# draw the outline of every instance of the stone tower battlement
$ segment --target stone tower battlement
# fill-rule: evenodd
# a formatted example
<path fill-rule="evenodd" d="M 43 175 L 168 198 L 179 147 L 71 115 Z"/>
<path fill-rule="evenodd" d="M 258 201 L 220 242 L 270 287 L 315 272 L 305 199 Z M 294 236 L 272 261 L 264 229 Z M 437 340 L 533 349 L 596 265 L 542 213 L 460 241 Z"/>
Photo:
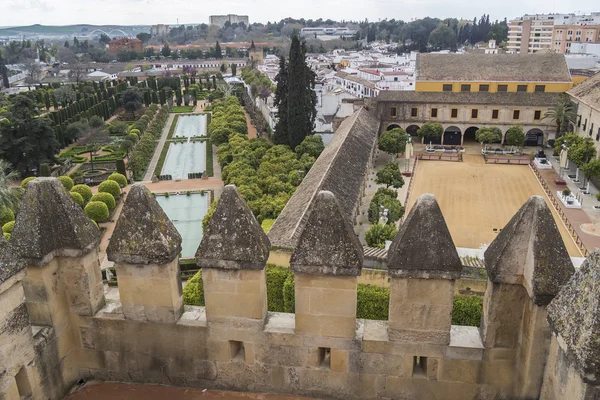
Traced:
<path fill-rule="evenodd" d="M 100 233 L 56 179 L 44 178 L 28 183 L 10 243 L 0 237 L 0 399 L 19 399 L 25 395 L 37 399 L 58 399 L 81 378 L 294 394 L 324 398 L 355 399 L 554 399 L 585 400 L 600 397 L 600 253 L 593 253 L 576 273 L 543 198 L 534 196 L 525 203 L 486 251 L 485 260 L 488 277 L 481 328 L 451 325 L 455 281 L 460 275 L 461 265 L 440 208 L 432 195 L 421 195 L 407 217 L 387 254 L 391 289 L 388 321 L 356 319 L 357 279 L 363 267 L 363 251 L 334 193 L 318 191 L 289 263 L 295 279 L 295 314 L 268 312 L 265 270 L 271 244 L 234 185 L 226 186 L 195 256 L 202 270 L 205 307 L 183 306 L 181 276 L 177 262 L 182 238 L 143 184 L 132 185 L 106 254 L 116 266 L 119 300 L 104 298 L 98 255 Z"/>

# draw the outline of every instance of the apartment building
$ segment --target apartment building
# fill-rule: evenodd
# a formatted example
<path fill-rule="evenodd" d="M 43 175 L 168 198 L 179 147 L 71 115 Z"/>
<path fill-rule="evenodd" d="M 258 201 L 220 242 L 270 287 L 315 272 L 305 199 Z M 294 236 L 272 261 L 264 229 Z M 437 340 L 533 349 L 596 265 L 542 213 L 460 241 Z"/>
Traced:
<path fill-rule="evenodd" d="M 552 49 L 555 51 L 566 54 L 571 53 L 573 43 L 594 43 L 600 41 L 600 25 L 555 25 L 553 29 L 552 42 Z"/>
<path fill-rule="evenodd" d="M 600 25 L 600 11 L 587 14 L 543 14 L 525 15 L 510 21 L 507 44 L 507 51 L 510 53 L 533 53 L 544 50 L 551 50 L 566 53 L 568 48 L 567 43 L 568 32 L 572 31 L 572 38 L 574 39 L 577 31 L 581 31 L 582 35 L 581 37 L 583 42 L 589 36 L 590 40 L 594 37 L 594 33 L 590 31 L 588 36 L 588 26 L 595 26 Z M 564 39 L 557 44 L 555 39 L 564 36 Z M 566 50 L 557 50 L 557 46 Z M 598 40 L 597 32 L 594 39 Z M 571 25 L 575 29 L 568 29 Z"/>

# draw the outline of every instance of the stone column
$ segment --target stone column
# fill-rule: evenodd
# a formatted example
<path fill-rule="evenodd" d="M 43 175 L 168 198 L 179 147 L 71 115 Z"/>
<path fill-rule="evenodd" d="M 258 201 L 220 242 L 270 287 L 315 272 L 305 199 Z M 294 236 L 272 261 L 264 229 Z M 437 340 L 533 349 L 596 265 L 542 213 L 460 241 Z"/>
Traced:
<path fill-rule="evenodd" d="M 0 366 L 0 399 L 18 399 L 31 394 L 31 385 L 25 380 L 26 386 L 21 382 L 21 388 L 17 383 L 16 376 L 34 359 L 34 347 L 31 326 L 26 306 L 22 282 L 26 272 L 24 261 L 19 257 L 12 247 L 4 238 L 0 236 Z"/>
<path fill-rule="evenodd" d="M 546 362 L 551 335 L 546 318 L 546 307 L 575 271 L 551 213 L 542 197 L 533 195 L 521 208 L 498 235 L 485 252 L 485 264 L 489 279 L 484 301 L 481 332 L 484 345 L 489 349 L 512 349 L 515 358 L 516 374 L 514 384 L 514 394 L 519 398 L 539 398 L 543 372 Z"/>
<path fill-rule="evenodd" d="M 545 400 L 562 399 L 579 400 L 600 399 L 600 346 L 598 340 L 600 329 L 600 304 L 599 300 L 600 284 L 600 252 L 596 251 L 589 256 L 580 268 L 560 290 L 558 294 L 549 304 L 547 310 L 548 320 L 552 334 L 550 350 L 544 376 L 540 399 Z"/>
<path fill-rule="evenodd" d="M 340 337 L 354 339 L 356 334 L 357 277 L 361 274 L 363 259 L 363 250 L 348 219 L 344 216 L 334 195 L 328 191 L 320 191 L 313 202 L 305 227 L 302 232 L 297 246 L 291 257 L 290 268 L 295 274 L 295 329 L 298 334 L 329 337 Z"/>
<path fill-rule="evenodd" d="M 226 185 L 222 193 L 219 202 L 208 225 L 196 254 L 197 265 L 202 268 L 206 315 L 208 323 L 229 323 L 233 326 L 248 325 L 255 327 L 262 327 L 267 314 L 267 300 L 265 266 L 269 256 L 270 242 L 246 203 L 241 197 L 234 185 Z"/>
<path fill-rule="evenodd" d="M 108 259 L 115 262 L 120 298 L 124 315 L 128 319 L 164 323 L 176 323 L 183 311 L 182 287 L 178 256 L 181 251 L 181 237 L 152 194 L 142 183 L 132 185 L 124 205 L 107 250 Z"/>
<path fill-rule="evenodd" d="M 461 262 L 438 204 L 433 195 L 424 193 L 417 200 L 395 238 L 388 252 L 388 267 L 390 279 L 389 336 L 390 340 L 443 344 L 449 344 L 455 280 L 460 278 L 462 267 Z"/>

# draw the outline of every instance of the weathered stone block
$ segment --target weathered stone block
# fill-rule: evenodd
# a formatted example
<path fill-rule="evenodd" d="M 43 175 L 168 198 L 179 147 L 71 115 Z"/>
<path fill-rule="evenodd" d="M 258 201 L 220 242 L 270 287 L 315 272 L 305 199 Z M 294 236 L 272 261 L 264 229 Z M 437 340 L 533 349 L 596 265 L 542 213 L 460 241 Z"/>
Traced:
<path fill-rule="evenodd" d="M 338 350 L 332 348 L 330 352 L 330 367 L 332 371 L 339 372 L 348 372 L 349 352 L 346 350 Z"/>
<path fill-rule="evenodd" d="M 481 369 L 481 362 L 469 360 L 459 360 L 441 359 L 439 362 L 438 370 L 440 380 L 461 382 L 466 383 L 478 383 Z"/>

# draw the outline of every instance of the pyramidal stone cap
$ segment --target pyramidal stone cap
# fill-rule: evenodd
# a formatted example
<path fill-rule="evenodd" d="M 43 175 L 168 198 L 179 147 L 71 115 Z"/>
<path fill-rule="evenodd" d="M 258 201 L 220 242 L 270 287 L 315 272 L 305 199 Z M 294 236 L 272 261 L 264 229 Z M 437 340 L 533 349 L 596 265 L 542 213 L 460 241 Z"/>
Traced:
<path fill-rule="evenodd" d="M 76 204 L 69 193 L 57 178 L 37 178 L 27 184 L 25 193 L 20 203 L 20 207 L 11 239 L 12 246 L 28 264 L 42 265 L 52 260 L 53 256 L 65 256 L 76 257 L 81 256 L 98 246 L 101 236 L 99 230 L 93 222 L 89 219 L 80 206 Z"/>
<path fill-rule="evenodd" d="M 242 198 L 234 185 L 225 186 L 214 212 L 206 229 L 196 254 L 197 265 L 206 268 L 261 270 L 265 267 L 270 252 L 270 242 L 263 230 L 246 203 Z"/>
<path fill-rule="evenodd" d="M 20 257 L 9 242 L 0 234 L 0 284 L 1 284 L 9 279 L 13 276 L 17 274 L 26 267 L 24 260 Z"/>
<path fill-rule="evenodd" d="M 596 251 L 587 258 L 580 268 L 562 288 L 555 298 L 550 302 L 547 311 L 549 326 L 565 345 L 567 355 L 575 364 L 579 370 L 584 381 L 594 385 L 600 384 L 600 251 Z"/>
<path fill-rule="evenodd" d="M 553 217 L 544 200 L 541 196 L 532 196 L 519 210 L 502 230 L 486 250 L 484 255 L 486 270 L 491 281 L 497 283 L 523 284 L 534 304 L 540 306 L 547 305 L 558 293 L 561 287 L 567 282 L 574 272 L 574 268 Z"/>
<path fill-rule="evenodd" d="M 388 252 L 388 268 L 390 277 L 436 279 L 457 279 L 461 277 L 462 264 L 440 208 L 433 194 L 423 194 L 416 201 L 393 241 Z"/>
<path fill-rule="evenodd" d="M 136 264 L 156 264 L 160 265 L 167 264 L 177 257 L 181 250 L 182 238 L 152 194 L 142 183 L 136 183 L 131 187 L 107 249 L 107 255 L 109 260 L 119 263 Z"/>
<path fill-rule="evenodd" d="M 307 222 L 300 236 L 298 244 L 291 256 L 290 267 L 292 271 L 302 273 L 316 275 L 347 276 L 360 276 L 363 263 L 363 250 L 350 222 L 344 215 L 337 200 L 331 191 L 320 191 L 317 195 L 308 216 Z"/>

